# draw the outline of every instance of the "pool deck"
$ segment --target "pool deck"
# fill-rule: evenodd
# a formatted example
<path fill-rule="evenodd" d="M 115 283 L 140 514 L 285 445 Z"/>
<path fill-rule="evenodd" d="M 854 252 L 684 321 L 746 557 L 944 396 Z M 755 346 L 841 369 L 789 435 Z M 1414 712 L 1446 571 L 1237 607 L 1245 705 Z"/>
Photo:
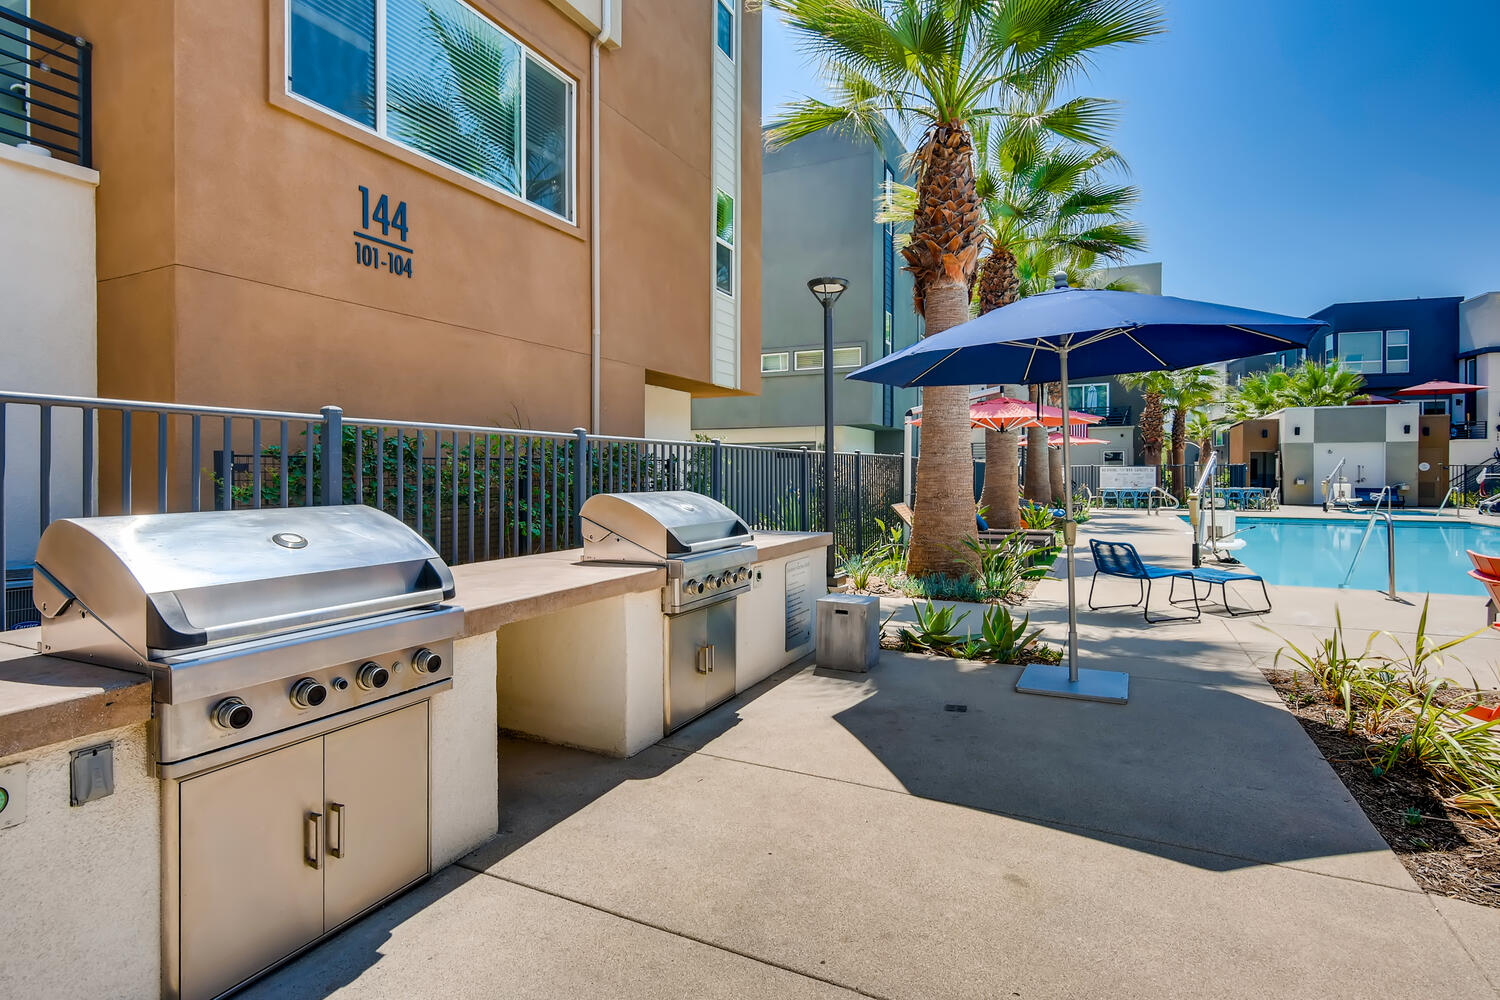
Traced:
<path fill-rule="evenodd" d="M 1500 978 L 1500 910 L 1429 896 L 1414 884 L 1255 666 L 1276 643 L 1250 619 L 1148 628 L 1134 612 L 1082 613 L 1084 665 L 1129 670 L 1133 697 L 1125 707 L 1018 695 L 1016 667 L 887 653 L 868 675 L 794 665 L 627 761 L 502 739 L 500 836 L 248 991 L 247 998 L 697 998 L 1290 997 L 1495 997 Z M 1305 631 L 1330 621 L 1335 598 L 1351 625 L 1412 627 L 1416 611 L 1369 593 L 1285 593 L 1276 588 L 1272 629 Z M 1083 531 L 1135 540 L 1148 560 L 1187 562 L 1176 519 L 1110 512 Z M 1063 583 L 1044 580 L 1029 607 L 1051 640 L 1061 638 Z M 1449 632 L 1473 628 L 1474 601 L 1434 602 L 1434 623 Z M 1495 641 L 1486 639 L 1471 659 L 1490 663 Z"/>

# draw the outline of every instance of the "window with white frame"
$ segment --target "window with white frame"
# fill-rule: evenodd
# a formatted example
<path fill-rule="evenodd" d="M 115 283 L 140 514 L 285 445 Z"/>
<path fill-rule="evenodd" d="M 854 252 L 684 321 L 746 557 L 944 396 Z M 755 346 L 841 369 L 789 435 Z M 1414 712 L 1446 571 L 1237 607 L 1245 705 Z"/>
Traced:
<path fill-rule="evenodd" d="M 1335 334 L 1331 333 L 1325 335 L 1324 342 L 1323 356 L 1325 361 L 1333 356 L 1334 345 L 1335 341 Z"/>
<path fill-rule="evenodd" d="M 835 347 L 833 353 L 834 369 L 856 368 L 862 364 L 862 345 Z M 794 366 L 797 371 L 822 370 L 823 365 L 823 351 L 820 349 L 799 350 L 794 353 Z"/>
<path fill-rule="evenodd" d="M 575 85 L 570 79 L 461 0 L 288 0 L 287 92 L 570 222 L 574 217 L 575 153 L 574 145 Z"/>
<path fill-rule="evenodd" d="M 761 373 L 777 373 L 789 371 L 789 352 L 771 352 L 761 354 Z"/>
<path fill-rule="evenodd" d="M 715 282 L 717 290 L 727 295 L 733 295 L 734 254 L 735 234 L 734 199 L 722 191 L 717 191 L 716 198 L 715 254 Z"/>
<path fill-rule="evenodd" d="M 1383 369 L 1383 334 L 1378 331 L 1340 332 L 1337 336 L 1338 359 L 1342 367 L 1350 371 L 1361 373 L 1380 373 Z"/>
<path fill-rule="evenodd" d="M 1409 330 L 1390 330 L 1385 332 L 1385 372 L 1390 373 L 1401 374 L 1410 372 L 1409 337 Z"/>
<path fill-rule="evenodd" d="M 1106 415 L 1109 408 L 1109 383 L 1088 383 L 1069 386 L 1069 409 L 1100 415 Z"/>
<path fill-rule="evenodd" d="M 716 44 L 723 54 L 733 59 L 734 55 L 734 13 L 728 5 L 721 0 L 716 5 Z"/>

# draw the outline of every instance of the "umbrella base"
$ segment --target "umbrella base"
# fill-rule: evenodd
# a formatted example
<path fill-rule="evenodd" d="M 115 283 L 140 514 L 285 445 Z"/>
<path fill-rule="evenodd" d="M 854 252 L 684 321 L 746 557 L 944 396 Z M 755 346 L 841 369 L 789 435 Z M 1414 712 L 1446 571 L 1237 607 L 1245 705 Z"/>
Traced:
<path fill-rule="evenodd" d="M 1023 670 L 1015 689 L 1020 693 L 1120 704 L 1128 703 L 1129 687 L 1129 674 L 1122 672 L 1087 669 L 1079 669 L 1077 683 L 1069 681 L 1069 670 L 1065 665 L 1031 664 Z"/>

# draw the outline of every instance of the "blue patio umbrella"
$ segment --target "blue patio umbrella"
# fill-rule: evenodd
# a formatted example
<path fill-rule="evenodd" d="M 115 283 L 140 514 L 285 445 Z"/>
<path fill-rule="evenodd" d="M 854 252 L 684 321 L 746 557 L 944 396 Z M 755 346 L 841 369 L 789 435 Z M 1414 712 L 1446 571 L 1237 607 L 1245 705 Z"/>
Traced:
<path fill-rule="evenodd" d="M 1166 296 L 1118 291 L 1069 288 L 1060 273 L 1051 292 L 1030 296 L 928 338 L 851 373 L 847 378 L 906 387 L 914 386 L 1060 382 L 1065 402 L 1070 377 L 1096 377 L 1157 370 L 1172 370 L 1305 346 L 1329 324 L 1319 321 Z M 1074 555 L 1076 528 L 1069 501 L 1064 536 L 1067 552 L 1068 612 L 1068 669 L 1034 664 L 1024 670 L 1016 689 L 1033 693 L 1124 703 L 1128 697 L 1128 674 L 1112 671 L 1078 669 Z M 1063 438 L 1064 497 L 1071 502 L 1072 486 L 1068 440 Z"/>

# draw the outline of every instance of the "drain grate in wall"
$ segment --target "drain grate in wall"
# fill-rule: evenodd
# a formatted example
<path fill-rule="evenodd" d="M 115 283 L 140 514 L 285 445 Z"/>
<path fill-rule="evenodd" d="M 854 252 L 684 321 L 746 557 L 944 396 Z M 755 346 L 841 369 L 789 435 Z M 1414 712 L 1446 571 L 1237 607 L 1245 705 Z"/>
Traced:
<path fill-rule="evenodd" d="M 950 712 L 962 713 L 967 712 L 967 704 L 947 704 L 943 707 L 945 711 Z"/>

